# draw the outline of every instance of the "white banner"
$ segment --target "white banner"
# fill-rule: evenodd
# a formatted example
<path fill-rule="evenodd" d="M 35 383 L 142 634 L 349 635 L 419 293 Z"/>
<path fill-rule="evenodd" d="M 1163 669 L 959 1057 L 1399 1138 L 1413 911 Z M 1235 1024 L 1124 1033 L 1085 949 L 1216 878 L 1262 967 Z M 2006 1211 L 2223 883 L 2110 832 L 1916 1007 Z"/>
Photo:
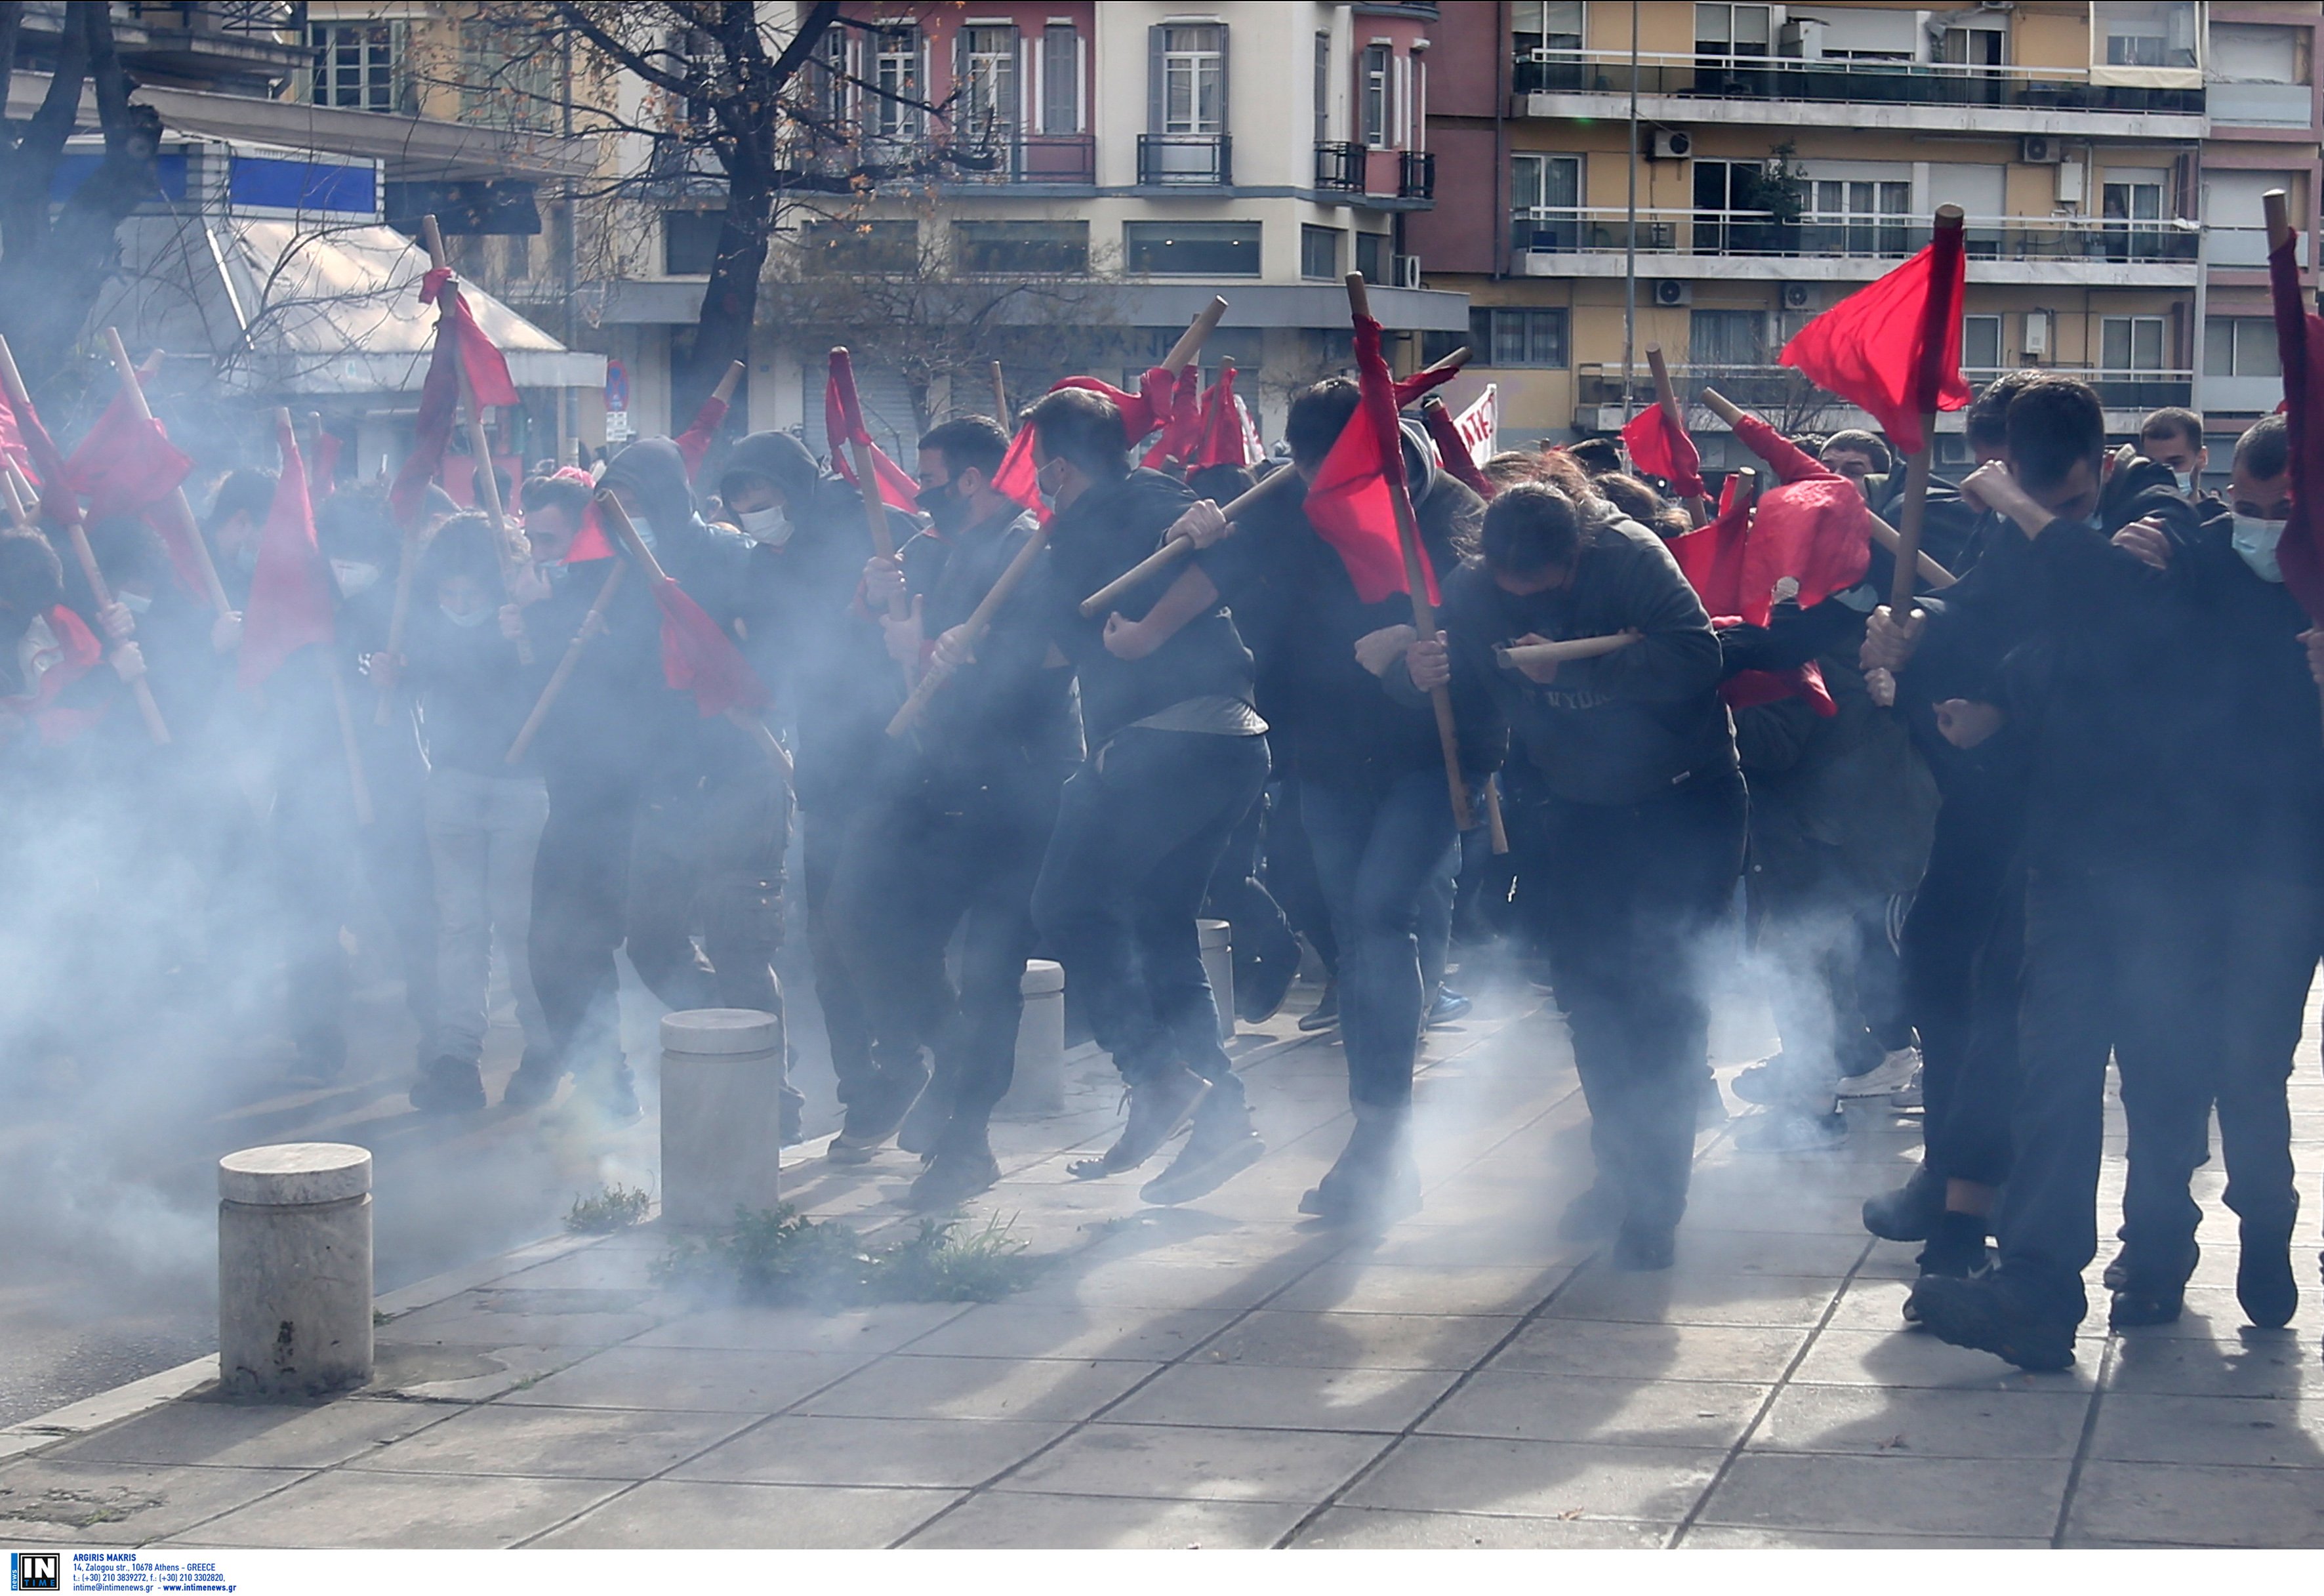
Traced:
<path fill-rule="evenodd" d="M 1468 446 L 1472 463 L 1480 467 L 1498 451 L 1498 385 L 1489 383 L 1479 397 L 1454 418 L 1453 424 L 1457 434 Z"/>

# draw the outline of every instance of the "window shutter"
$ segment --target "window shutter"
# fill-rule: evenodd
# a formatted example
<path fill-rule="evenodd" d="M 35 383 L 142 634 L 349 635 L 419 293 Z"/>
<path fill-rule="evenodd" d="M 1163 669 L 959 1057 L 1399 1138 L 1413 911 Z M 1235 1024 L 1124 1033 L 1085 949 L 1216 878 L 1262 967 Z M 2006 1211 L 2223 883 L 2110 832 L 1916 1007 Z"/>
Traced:
<path fill-rule="evenodd" d="M 1164 59 L 1166 31 L 1161 25 L 1151 25 L 1148 30 L 1148 88 L 1149 94 L 1148 133 L 1160 134 L 1167 126 L 1164 74 Z"/>
<path fill-rule="evenodd" d="M 1221 134 L 1231 133 L 1230 51 L 1231 28 L 1222 23 L 1217 27 L 1219 60 L 1219 107 L 1218 128 Z"/>

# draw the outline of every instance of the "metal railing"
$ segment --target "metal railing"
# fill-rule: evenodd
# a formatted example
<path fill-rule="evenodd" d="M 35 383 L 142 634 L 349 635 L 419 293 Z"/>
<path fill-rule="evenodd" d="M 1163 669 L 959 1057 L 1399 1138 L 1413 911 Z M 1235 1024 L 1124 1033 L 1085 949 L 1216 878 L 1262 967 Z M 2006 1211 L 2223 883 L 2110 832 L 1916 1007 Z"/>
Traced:
<path fill-rule="evenodd" d="M 1640 55 L 1637 88 L 1641 95 L 1845 103 L 1887 103 L 2202 115 L 2207 102 L 2202 88 L 2144 88 L 2092 83 L 2088 69 L 1967 65 L 1921 61 L 1825 60 L 1667 53 Z M 1632 87 L 1629 53 L 1571 50 L 1527 50 L 1517 52 L 1513 68 L 1516 95 L 1572 93 L 1627 95 Z"/>
<path fill-rule="evenodd" d="M 1232 184 L 1231 134 L 1140 134 L 1138 142 L 1138 182 L 1140 187 L 1220 187 Z"/>
<path fill-rule="evenodd" d="M 1782 221 L 1765 211 L 1640 208 L 1637 246 L 1643 252 L 1715 256 L 1904 258 L 1928 242 L 1928 224 L 1923 217 L 1809 215 L 1795 222 Z M 2026 262 L 2195 263 L 2201 228 L 2190 220 L 2128 221 L 2098 217 L 1970 217 L 1964 224 L 1965 251 L 1971 260 Z M 1621 208 L 1551 208 L 1519 210 L 1511 220 L 1511 247 L 1520 253 L 1570 254 L 1619 252 L 1626 248 L 1628 213 Z"/>
<path fill-rule="evenodd" d="M 1435 176 L 1435 161 L 1433 152 L 1407 151 L 1399 153 L 1397 196 L 1408 198 L 1433 198 Z"/>
<path fill-rule="evenodd" d="M 1363 145 L 1351 142 L 1318 142 L 1314 146 L 1314 187 L 1322 190 L 1361 193 L 1365 189 L 1368 160 L 1368 152 Z"/>
<path fill-rule="evenodd" d="M 1821 393 L 1796 369 L 1770 364 L 1687 364 L 1668 367 L 1675 387 L 1691 401 L 1702 387 L 1709 385 L 1737 404 L 1770 412 L 1772 418 L 1847 409 L 1846 401 Z M 2191 370 L 2109 370 L 2098 367 L 2055 365 L 2042 369 L 2090 383 L 2106 409 L 2146 410 L 2190 403 L 2195 377 Z M 1623 397 L 1622 370 L 1618 363 L 1580 363 L 1574 367 L 1577 403 L 1582 406 L 1619 406 Z M 1653 392 L 1644 360 L 1633 367 L 1632 403 Z M 1963 375 L 1973 389 L 1980 389 L 2002 374 L 2001 369 L 1964 368 Z"/>
<path fill-rule="evenodd" d="M 949 146 L 947 153 L 951 165 L 946 180 L 973 184 L 1090 184 L 1095 181 L 1094 137 L 1091 135 L 1043 134 L 1002 137 Z"/>

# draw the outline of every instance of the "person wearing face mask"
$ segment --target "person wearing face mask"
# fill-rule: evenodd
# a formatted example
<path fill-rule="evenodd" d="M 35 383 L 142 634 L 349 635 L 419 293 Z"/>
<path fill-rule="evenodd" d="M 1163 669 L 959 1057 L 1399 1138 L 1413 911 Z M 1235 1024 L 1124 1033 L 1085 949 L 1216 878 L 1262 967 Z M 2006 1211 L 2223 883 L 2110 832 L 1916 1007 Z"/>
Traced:
<path fill-rule="evenodd" d="M 2147 414 L 2142 421 L 2139 433 L 2139 453 L 2172 471 L 2181 495 L 2192 504 L 2207 497 L 2201 480 L 2209 460 L 2202 417 L 2192 410 L 2168 406 Z"/>
<path fill-rule="evenodd" d="M 988 1137 L 989 1118 L 1011 1084 L 1025 964 L 1035 946 L 1030 899 L 1065 778 L 1083 752 L 1072 674 L 1047 665 L 1046 552 L 908 735 L 889 741 L 848 830 L 827 906 L 883 1060 L 934 1050 L 933 1076 L 900 1125 L 899 1142 L 927 1160 L 908 1201 L 920 1211 L 946 1209 L 989 1187 L 1000 1176 Z M 1009 446 L 1008 435 L 985 417 L 961 417 L 932 429 L 918 443 L 919 503 L 934 523 L 888 560 L 873 558 L 863 568 L 864 604 L 881 619 L 889 652 L 899 666 L 921 669 L 936 637 L 964 622 L 1037 529 L 1032 517 L 990 485 Z M 945 973 L 945 949 L 958 931 L 962 954 L 957 991 Z M 909 618 L 889 619 L 890 600 L 908 594 Z M 851 1127 L 866 1093 L 849 1082 Z"/>
<path fill-rule="evenodd" d="M 750 541 L 737 592 L 748 629 L 743 650 L 775 696 L 778 710 L 791 729 L 801 845 L 805 917 L 816 990 L 847 1121 L 828 1155 L 842 1162 L 863 1159 L 895 1132 L 928 1076 L 916 1047 L 896 1055 L 876 1053 L 862 1001 L 839 941 L 829 900 L 846 831 L 885 743 L 884 728 L 905 694 L 903 672 L 885 653 L 879 627 L 858 600 L 858 586 L 872 550 L 862 496 L 845 479 L 822 472 L 801 441 L 787 433 L 757 432 L 738 439 L 728 453 L 718 484 L 722 503 Z M 901 548 L 918 529 L 908 517 L 890 510 L 891 541 Z"/>

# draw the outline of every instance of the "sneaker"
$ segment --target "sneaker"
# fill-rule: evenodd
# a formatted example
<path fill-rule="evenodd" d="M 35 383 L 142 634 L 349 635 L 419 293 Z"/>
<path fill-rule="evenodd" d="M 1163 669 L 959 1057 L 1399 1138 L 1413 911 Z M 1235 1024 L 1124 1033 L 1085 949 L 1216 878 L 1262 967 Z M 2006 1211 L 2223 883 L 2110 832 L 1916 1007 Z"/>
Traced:
<path fill-rule="evenodd" d="M 2134 1283 L 2112 1292 L 2108 1317 L 2109 1329 L 2121 1330 L 2175 1324 L 2183 1313 L 2183 1288 Z"/>
<path fill-rule="evenodd" d="M 1624 1205 L 1620 1195 L 1601 1179 L 1573 1199 L 1562 1213 L 1557 1224 L 1558 1238 L 1568 1241 L 1596 1241 L 1612 1237 L 1619 1228 Z"/>
<path fill-rule="evenodd" d="M 549 1048 L 526 1047 L 518 1068 L 504 1085 L 503 1105 L 518 1110 L 527 1110 L 543 1105 L 554 1097 L 567 1073 L 555 1060 Z"/>
<path fill-rule="evenodd" d="M 1895 1110 L 1909 1112 L 1924 1110 L 1923 1082 L 1923 1068 L 1916 1065 L 1906 1085 L 1890 1093 L 1890 1106 Z"/>
<path fill-rule="evenodd" d="M 1253 961 L 1249 973 L 1238 972 L 1235 983 L 1235 1009 L 1238 1019 L 1245 1024 L 1259 1025 L 1272 1018 L 1282 1007 L 1296 976 L 1299 959 L 1296 944 L 1287 955 Z"/>
<path fill-rule="evenodd" d="M 1424 1019 L 1425 1026 L 1432 1027 L 1454 1022 L 1468 1015 L 1474 1006 L 1471 999 L 1440 984 Z"/>
<path fill-rule="evenodd" d="M 880 1070 L 857 1095 L 856 1101 L 848 1104 L 842 1128 L 826 1150 L 826 1161 L 842 1164 L 865 1164 L 896 1132 L 928 1084 L 930 1075 L 925 1063 L 916 1056 L 905 1071 Z"/>
<path fill-rule="evenodd" d="M 1762 1107 L 1795 1101 L 1801 1095 L 1795 1083 L 1796 1069 L 1782 1052 L 1741 1069 L 1729 1085 L 1738 1100 Z"/>
<path fill-rule="evenodd" d="M 1173 1065 L 1166 1075 L 1129 1088 L 1127 1121 L 1120 1139 L 1102 1155 L 1069 1163 L 1068 1172 L 1079 1179 L 1099 1178 L 1134 1168 L 1154 1155 L 1187 1118 L 1206 1091 L 1206 1083 L 1182 1066 Z"/>
<path fill-rule="evenodd" d="M 1923 1163 L 1901 1187 L 1866 1199 L 1862 1208 L 1863 1227 L 1877 1238 L 1901 1242 L 1925 1241 L 1932 1236 L 1944 1213 L 1945 1180 Z"/>
<path fill-rule="evenodd" d="M 953 1093 L 940 1083 L 932 1079 L 905 1114 L 896 1132 L 896 1143 L 901 1150 L 920 1156 L 925 1163 L 932 1160 L 941 1134 L 951 1120 Z"/>
<path fill-rule="evenodd" d="M 485 1106 L 486 1098 L 477 1063 L 444 1056 L 432 1060 L 410 1089 L 410 1106 L 422 1113 L 445 1113 L 479 1110 Z"/>
<path fill-rule="evenodd" d="M 1316 1032 L 1331 1029 L 1338 1024 L 1339 1008 L 1336 977 L 1327 981 L 1315 1006 L 1297 1021 L 1297 1029 L 1304 1032 Z"/>
<path fill-rule="evenodd" d="M 2236 1296 L 2252 1325 L 2264 1329 L 2279 1329 L 2288 1324 L 2298 1307 L 2299 1293 L 2290 1255 L 2291 1236 L 2287 1232 L 2259 1232 L 2246 1226 L 2241 1232 L 2236 1283 Z"/>
<path fill-rule="evenodd" d="M 997 1163 L 988 1146 L 967 1149 L 942 1149 L 935 1150 L 906 1196 L 905 1206 L 915 1213 L 940 1212 L 953 1208 L 991 1188 L 1001 1177 Z"/>
<path fill-rule="evenodd" d="M 1748 1120 L 1735 1130 L 1734 1144 L 1740 1151 L 1762 1153 L 1797 1153 L 1831 1150 L 1844 1144 L 1849 1130 L 1845 1115 L 1837 1108 L 1821 1114 L 1771 1107 Z"/>
<path fill-rule="evenodd" d="M 1983 1216 L 1949 1213 L 1941 1213 L 1916 1260 L 1921 1277 L 1970 1278 L 1988 1268 L 1993 1259 L 1987 1242 L 1987 1220 Z"/>
<path fill-rule="evenodd" d="M 1140 1201 L 1159 1205 L 1174 1204 L 1206 1195 L 1258 1161 L 1267 1150 L 1251 1121 L 1247 1103 L 1236 1096 L 1227 1096 L 1215 1084 L 1207 1092 L 1193 1117 L 1194 1124 L 1185 1146 L 1167 1168 L 1140 1189 Z"/>
<path fill-rule="evenodd" d="M 1412 1157 L 1407 1132 L 1407 1113 L 1358 1105 L 1356 1123 L 1342 1153 L 1315 1187 L 1305 1194 L 1297 1205 L 1300 1213 L 1334 1223 L 1383 1227 L 1416 1213 L 1421 1207 L 1417 1167 Z"/>
<path fill-rule="evenodd" d="M 1921 1064 L 1917 1048 L 1906 1047 L 1888 1051 L 1876 1066 L 1858 1075 L 1842 1076 L 1838 1083 L 1838 1094 L 1844 1099 L 1885 1097 L 1903 1089 L 1910 1083 Z"/>
<path fill-rule="evenodd" d="M 1674 1260 L 1674 1232 L 1671 1228 L 1636 1226 L 1626 1221 L 1619 1229 L 1609 1261 L 1614 1269 L 1624 1272 L 1657 1272 L 1671 1268 Z"/>
<path fill-rule="evenodd" d="M 1907 1305 L 1913 1315 L 1932 1333 L 1948 1343 L 1989 1352 L 2028 1371 L 2052 1371 L 2069 1369 L 2074 1361 L 2075 1324 L 2071 1320 L 2042 1314 L 2024 1305 L 1999 1270 L 1968 1278 L 1926 1276 L 1915 1284 Z"/>

